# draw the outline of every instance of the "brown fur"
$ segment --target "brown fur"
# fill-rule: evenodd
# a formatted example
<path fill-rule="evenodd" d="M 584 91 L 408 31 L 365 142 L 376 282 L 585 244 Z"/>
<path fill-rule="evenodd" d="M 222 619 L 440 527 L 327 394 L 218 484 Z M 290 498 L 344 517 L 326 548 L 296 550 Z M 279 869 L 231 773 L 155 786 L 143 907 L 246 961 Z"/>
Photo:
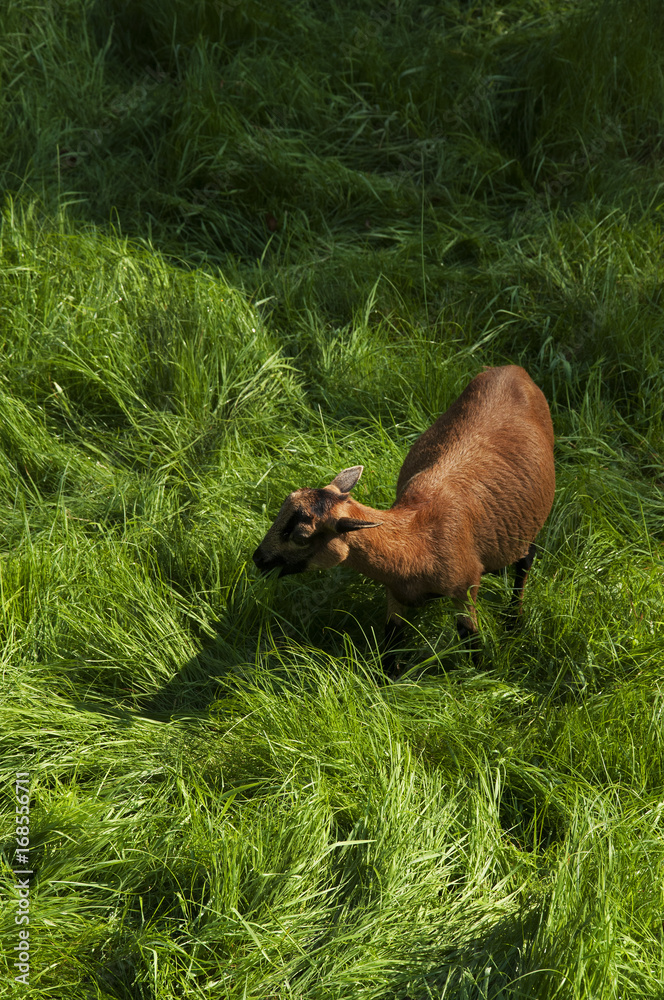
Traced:
<path fill-rule="evenodd" d="M 498 571 L 512 563 L 518 567 L 513 601 L 519 609 L 523 586 L 534 552 L 530 547 L 552 507 L 555 485 L 552 421 L 545 396 L 521 367 L 508 366 L 486 370 L 473 379 L 459 397 L 412 446 L 398 476 L 395 504 L 387 511 L 377 511 L 350 498 L 349 492 L 361 476 L 361 465 L 343 471 L 324 489 L 300 489 L 290 494 L 253 557 L 257 566 L 265 571 L 280 565 L 282 575 L 307 569 L 323 569 L 342 563 L 387 586 L 389 635 L 394 639 L 408 608 L 435 596 L 451 597 L 459 611 L 459 632 L 472 637 L 477 631 L 475 601 L 482 573 Z"/>

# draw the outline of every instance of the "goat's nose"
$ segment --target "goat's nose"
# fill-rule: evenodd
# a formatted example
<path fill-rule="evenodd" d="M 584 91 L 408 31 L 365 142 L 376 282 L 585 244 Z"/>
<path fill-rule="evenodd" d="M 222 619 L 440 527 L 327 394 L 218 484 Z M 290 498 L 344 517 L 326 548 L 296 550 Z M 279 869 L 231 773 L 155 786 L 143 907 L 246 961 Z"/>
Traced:
<path fill-rule="evenodd" d="M 260 545 L 253 553 L 252 558 L 255 565 L 258 569 L 262 569 L 265 565 L 265 561 L 263 556 L 261 552 Z"/>

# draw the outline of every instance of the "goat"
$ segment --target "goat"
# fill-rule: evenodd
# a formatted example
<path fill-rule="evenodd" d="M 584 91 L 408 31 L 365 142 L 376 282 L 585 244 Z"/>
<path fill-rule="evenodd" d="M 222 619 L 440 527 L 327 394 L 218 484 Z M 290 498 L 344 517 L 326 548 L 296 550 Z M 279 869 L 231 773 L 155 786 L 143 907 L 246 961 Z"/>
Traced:
<path fill-rule="evenodd" d="M 524 586 L 535 555 L 534 540 L 552 508 L 555 486 L 553 426 L 546 398 L 524 369 L 515 365 L 487 369 L 474 377 L 454 403 L 414 442 L 401 468 L 396 487 L 396 501 L 389 510 L 379 511 L 356 501 L 349 495 L 363 472 L 363 465 L 344 469 L 323 489 L 300 488 L 289 494 L 252 559 L 262 573 L 279 567 L 279 576 L 344 564 L 385 585 L 387 592 L 387 618 L 382 663 L 387 669 L 394 662 L 390 652 L 401 637 L 408 609 L 436 597 L 450 597 L 457 610 L 457 632 L 474 650 L 478 646 L 476 599 L 483 573 L 496 573 L 512 563 L 516 570 L 510 606 L 515 617 L 521 614 Z"/>

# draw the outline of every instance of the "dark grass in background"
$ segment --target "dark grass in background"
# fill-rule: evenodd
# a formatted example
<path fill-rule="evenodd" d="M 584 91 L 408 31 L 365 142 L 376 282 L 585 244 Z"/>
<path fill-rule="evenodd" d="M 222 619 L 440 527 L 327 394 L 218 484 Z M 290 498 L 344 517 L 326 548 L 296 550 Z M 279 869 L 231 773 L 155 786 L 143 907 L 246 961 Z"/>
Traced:
<path fill-rule="evenodd" d="M 0 733 L 5 806 L 4 861 L 11 866 L 14 771 L 32 772 L 31 996 L 66 998 L 536 998 L 660 997 L 662 977 L 662 734 L 664 479 L 661 188 L 664 31 L 656 2 L 481 5 L 459 3 L 57 2 L 7 2 L 0 14 L 2 81 L 0 176 L 5 193 L 0 248 L 0 587 L 3 672 Z M 381 589 L 343 570 L 280 581 L 257 579 L 247 560 L 290 488 L 322 485 L 346 465 L 365 464 L 357 496 L 389 506 L 405 450 L 484 364 L 524 363 L 550 400 L 557 438 L 558 494 L 528 586 L 525 628 L 514 637 L 504 631 L 505 580 L 488 577 L 479 595 L 485 669 L 473 671 L 458 650 L 450 609 L 428 607 L 408 638 L 406 679 L 382 685 L 374 648 L 384 615 Z M 8 875 L 0 923 L 6 967 L 2 995 L 29 995 L 11 979 L 16 891 Z"/>

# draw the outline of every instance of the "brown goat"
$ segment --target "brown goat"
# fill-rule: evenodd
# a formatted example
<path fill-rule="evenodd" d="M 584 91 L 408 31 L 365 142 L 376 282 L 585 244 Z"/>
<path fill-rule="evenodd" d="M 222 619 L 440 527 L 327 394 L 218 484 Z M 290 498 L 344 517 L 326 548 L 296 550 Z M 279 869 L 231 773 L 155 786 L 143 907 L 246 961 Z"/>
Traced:
<path fill-rule="evenodd" d="M 525 581 L 535 555 L 534 540 L 551 510 L 555 486 L 552 421 L 545 397 L 522 367 L 506 366 L 485 370 L 473 379 L 459 397 L 411 447 L 398 476 L 395 502 L 389 510 L 379 511 L 355 501 L 349 494 L 362 474 L 362 465 L 343 470 L 324 489 L 299 488 L 286 498 L 274 522 L 252 558 L 263 573 L 280 567 L 280 576 L 344 564 L 387 586 L 386 651 L 393 647 L 402 632 L 406 609 L 436 597 L 451 597 L 458 611 L 457 629 L 474 646 L 478 627 L 475 602 L 482 574 L 516 565 L 511 607 L 520 614 Z"/>

